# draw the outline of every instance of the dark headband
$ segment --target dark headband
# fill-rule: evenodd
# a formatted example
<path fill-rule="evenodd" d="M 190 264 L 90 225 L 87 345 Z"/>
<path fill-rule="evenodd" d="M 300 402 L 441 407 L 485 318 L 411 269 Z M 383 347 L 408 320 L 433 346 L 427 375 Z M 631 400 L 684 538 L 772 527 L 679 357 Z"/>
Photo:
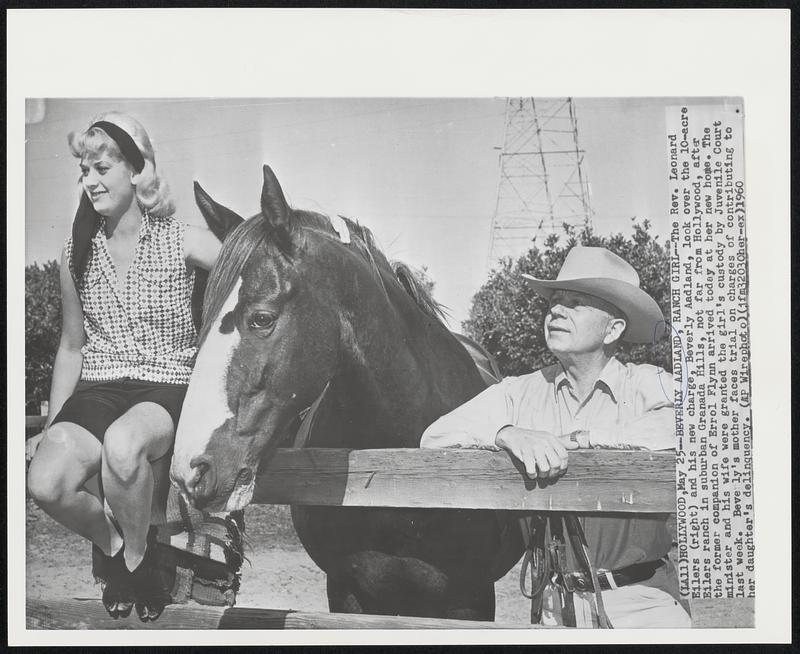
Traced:
<path fill-rule="evenodd" d="M 98 121 L 91 125 L 89 129 L 96 128 L 102 129 L 111 139 L 115 141 L 124 157 L 133 167 L 138 174 L 142 172 L 144 165 L 144 159 L 142 154 L 130 135 L 123 129 L 115 124 L 107 121 Z"/>
<path fill-rule="evenodd" d="M 91 246 L 91 241 L 96 233 L 100 223 L 100 218 L 85 191 L 81 196 L 80 203 L 72 227 L 73 246 L 72 257 L 72 271 L 76 281 L 81 280 L 90 256 Z M 137 173 L 142 172 L 144 165 L 144 159 L 142 153 L 129 134 L 122 128 L 108 121 L 98 121 L 91 125 L 89 129 L 98 128 L 104 131 L 118 146 L 122 155 L 133 167 Z"/>

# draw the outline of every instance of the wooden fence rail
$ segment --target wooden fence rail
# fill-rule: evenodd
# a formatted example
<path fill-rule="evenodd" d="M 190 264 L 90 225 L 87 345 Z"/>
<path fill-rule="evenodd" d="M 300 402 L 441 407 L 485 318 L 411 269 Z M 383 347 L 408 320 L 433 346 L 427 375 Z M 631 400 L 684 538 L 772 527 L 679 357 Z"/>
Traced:
<path fill-rule="evenodd" d="M 27 438 L 37 433 L 42 430 L 46 421 L 46 416 L 26 416 L 25 420 L 26 438 Z"/>
<path fill-rule="evenodd" d="M 129 617 L 115 620 L 109 617 L 99 600 L 60 599 L 40 600 L 33 599 L 26 602 L 27 614 L 26 622 L 29 629 L 134 629 L 142 630 L 187 629 L 275 630 L 292 629 L 483 629 L 491 628 L 514 629 L 548 628 L 538 625 L 415 617 L 344 614 L 265 609 L 252 607 L 211 607 L 192 604 L 168 606 L 160 618 L 155 623 L 143 623 L 132 613 Z"/>
<path fill-rule="evenodd" d="M 506 452 L 454 449 L 428 450 L 409 449 L 353 450 L 320 449 L 280 450 L 259 473 L 253 501 L 257 503 L 395 507 L 626 512 L 673 512 L 675 508 L 675 456 L 673 452 L 591 450 L 570 452 L 568 472 L 556 481 L 530 480 Z"/>

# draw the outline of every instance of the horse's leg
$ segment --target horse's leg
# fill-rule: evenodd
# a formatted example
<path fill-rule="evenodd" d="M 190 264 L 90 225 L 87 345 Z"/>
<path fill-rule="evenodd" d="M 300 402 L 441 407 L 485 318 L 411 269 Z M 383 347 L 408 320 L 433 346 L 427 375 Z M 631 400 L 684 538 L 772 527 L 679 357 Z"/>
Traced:
<path fill-rule="evenodd" d="M 426 617 L 447 617 L 478 620 L 494 620 L 494 588 L 491 581 L 475 582 L 448 576 L 438 568 L 416 558 L 394 556 L 375 551 L 362 551 L 342 558 L 328 572 L 328 589 L 329 607 L 332 612 L 343 612 Z"/>
<path fill-rule="evenodd" d="M 330 610 L 334 612 L 357 612 L 384 615 L 402 615 L 430 617 L 440 614 L 446 593 L 447 579 L 437 569 L 419 560 L 393 556 L 378 551 L 362 551 L 345 556 L 328 570 L 328 594 Z"/>
<path fill-rule="evenodd" d="M 449 587 L 446 612 L 444 617 L 451 619 L 494 621 L 495 617 L 495 594 L 494 583 L 488 580 L 464 579 L 451 577 Z"/>
<path fill-rule="evenodd" d="M 327 580 L 327 591 L 329 610 L 333 613 L 351 613 L 358 614 L 368 612 L 363 609 L 354 589 L 347 578 L 343 575 L 334 572 L 326 574 Z"/>

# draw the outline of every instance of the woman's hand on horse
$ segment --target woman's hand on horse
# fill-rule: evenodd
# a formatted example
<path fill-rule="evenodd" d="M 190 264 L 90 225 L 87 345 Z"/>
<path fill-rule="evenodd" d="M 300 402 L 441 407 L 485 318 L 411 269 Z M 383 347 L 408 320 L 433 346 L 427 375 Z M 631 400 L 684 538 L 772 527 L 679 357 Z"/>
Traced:
<path fill-rule="evenodd" d="M 556 478 L 565 473 L 568 465 L 568 449 L 577 449 L 578 444 L 559 437 L 549 432 L 510 426 L 506 426 L 498 432 L 495 442 L 497 446 L 506 450 L 513 456 L 522 462 L 529 478 Z"/>
<path fill-rule="evenodd" d="M 40 443 L 46 432 L 44 429 L 43 431 L 30 438 L 26 440 L 25 449 L 26 462 L 30 462 L 32 460 L 37 450 Z"/>

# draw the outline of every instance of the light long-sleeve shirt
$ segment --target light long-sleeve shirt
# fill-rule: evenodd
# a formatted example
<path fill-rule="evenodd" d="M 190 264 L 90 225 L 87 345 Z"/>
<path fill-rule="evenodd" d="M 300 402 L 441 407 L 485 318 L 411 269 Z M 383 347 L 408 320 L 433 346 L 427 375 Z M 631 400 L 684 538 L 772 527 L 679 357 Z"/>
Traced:
<path fill-rule="evenodd" d="M 561 365 L 555 364 L 528 375 L 506 378 L 451 412 L 441 417 L 426 429 L 422 437 L 421 448 L 466 447 L 498 450 L 494 440 L 499 430 L 509 425 L 562 435 L 577 430 L 587 431 L 590 445 L 597 447 L 630 448 L 654 450 L 672 449 L 676 447 L 672 374 L 651 365 L 623 364 L 613 357 L 604 368 L 589 394 L 582 402 L 577 398 Z"/>
<path fill-rule="evenodd" d="M 600 447 L 660 450 L 676 448 L 672 374 L 651 365 L 623 364 L 613 357 L 603 369 L 588 396 L 581 401 L 576 395 L 561 365 L 556 364 L 527 375 L 506 378 L 431 424 L 422 435 L 421 448 L 462 447 L 498 450 L 495 440 L 498 431 L 508 425 L 551 432 L 556 435 L 568 434 L 575 430 L 587 430 L 591 446 Z M 601 516 L 586 513 L 580 518 L 596 567 L 610 571 L 639 562 L 658 560 L 669 552 L 672 540 L 666 525 L 668 514 L 634 514 Z M 674 571 L 668 581 L 664 573 L 659 573 L 647 584 L 660 587 L 677 596 Z"/>

